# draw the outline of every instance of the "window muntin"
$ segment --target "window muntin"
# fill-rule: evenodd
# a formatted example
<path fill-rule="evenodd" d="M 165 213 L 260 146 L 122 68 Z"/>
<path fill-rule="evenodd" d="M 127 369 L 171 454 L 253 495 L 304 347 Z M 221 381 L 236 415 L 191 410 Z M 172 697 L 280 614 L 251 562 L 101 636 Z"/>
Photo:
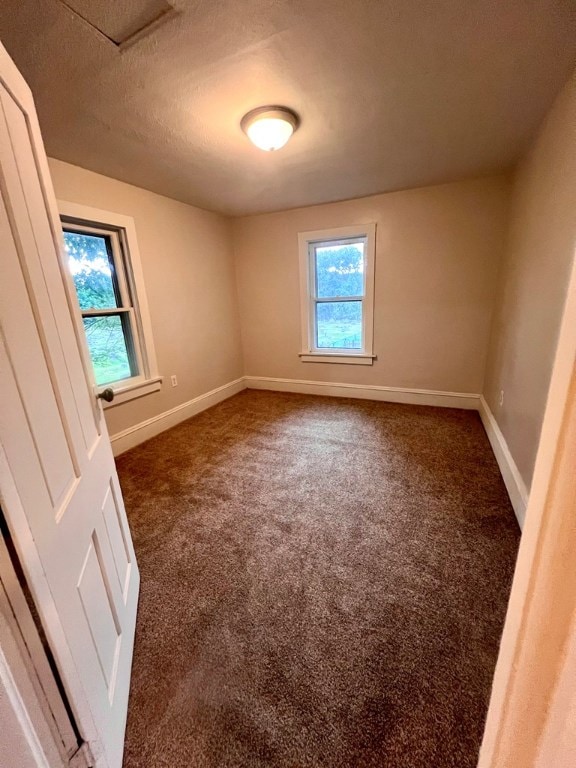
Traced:
<path fill-rule="evenodd" d="M 97 385 L 128 383 L 144 374 L 139 340 L 137 316 L 127 270 L 126 263 L 119 230 L 63 221 L 64 240 L 70 269 L 77 295 Z"/>

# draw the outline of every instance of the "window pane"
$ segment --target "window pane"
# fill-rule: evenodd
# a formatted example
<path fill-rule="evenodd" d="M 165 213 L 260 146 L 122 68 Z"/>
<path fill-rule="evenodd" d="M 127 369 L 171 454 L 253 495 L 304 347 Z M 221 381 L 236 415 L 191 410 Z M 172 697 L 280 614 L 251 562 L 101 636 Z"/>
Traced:
<path fill-rule="evenodd" d="M 317 293 L 317 298 L 357 296 L 362 296 L 364 292 L 363 282 L 364 262 L 364 242 L 333 246 L 315 246 Z"/>
<path fill-rule="evenodd" d="M 102 317 L 84 317 L 83 321 L 97 384 L 106 384 L 135 375 L 132 371 L 121 317 L 117 315 L 110 315 Z"/>
<path fill-rule="evenodd" d="M 320 302 L 316 304 L 316 322 L 317 348 L 362 349 L 362 301 L 352 301 L 350 302 Z"/>
<path fill-rule="evenodd" d="M 105 236 L 90 235 L 65 231 L 64 236 L 65 245 L 68 256 L 68 261 L 75 285 L 81 310 L 93 309 L 112 308 L 120 306 L 114 286 L 115 279 L 107 248 L 107 240 Z"/>

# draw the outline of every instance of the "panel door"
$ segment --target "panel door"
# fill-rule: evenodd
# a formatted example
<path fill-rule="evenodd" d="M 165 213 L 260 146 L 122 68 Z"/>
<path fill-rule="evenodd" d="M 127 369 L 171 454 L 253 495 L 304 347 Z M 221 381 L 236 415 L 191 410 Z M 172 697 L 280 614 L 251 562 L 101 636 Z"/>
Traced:
<path fill-rule="evenodd" d="M 97 766 L 117 768 L 121 765 L 139 584 L 139 575 L 107 430 L 81 351 L 83 342 L 66 280 L 60 225 L 30 91 L 0 45 L 0 489 L 2 505 L 82 733 L 88 742 Z"/>

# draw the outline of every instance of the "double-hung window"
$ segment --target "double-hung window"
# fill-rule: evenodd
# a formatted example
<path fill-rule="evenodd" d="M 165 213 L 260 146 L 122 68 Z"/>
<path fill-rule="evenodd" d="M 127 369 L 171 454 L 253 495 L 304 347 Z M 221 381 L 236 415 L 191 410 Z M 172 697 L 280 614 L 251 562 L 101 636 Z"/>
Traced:
<path fill-rule="evenodd" d="M 60 207 L 67 263 L 75 290 L 95 382 L 98 387 L 111 387 L 117 396 L 116 403 L 160 389 L 161 380 L 157 373 L 143 284 L 139 267 L 135 269 L 137 250 L 132 219 L 103 211 L 82 209 L 74 204 L 62 203 Z"/>
<path fill-rule="evenodd" d="M 371 365 L 373 361 L 373 304 L 374 280 L 375 224 L 299 233 L 302 331 L 302 350 L 300 357 L 305 362 L 333 362 Z"/>

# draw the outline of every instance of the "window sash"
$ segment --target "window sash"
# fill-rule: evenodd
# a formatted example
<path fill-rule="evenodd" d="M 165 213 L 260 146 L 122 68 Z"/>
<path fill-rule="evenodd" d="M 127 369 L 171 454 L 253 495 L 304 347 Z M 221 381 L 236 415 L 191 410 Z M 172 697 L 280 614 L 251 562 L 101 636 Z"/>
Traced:
<path fill-rule="evenodd" d="M 105 239 L 108 257 L 112 271 L 112 282 L 118 306 L 108 308 L 114 310 L 122 308 L 131 308 L 133 304 L 131 291 L 126 276 L 125 262 L 123 250 L 118 231 L 114 229 L 110 229 L 73 222 L 69 223 L 63 219 L 63 231 L 75 234 L 83 234 L 101 237 Z"/>
<path fill-rule="evenodd" d="M 313 286 L 313 297 L 319 300 L 329 299 L 338 300 L 361 300 L 366 295 L 366 274 L 367 256 L 366 252 L 368 244 L 365 236 L 359 237 L 327 239 L 319 241 L 314 241 L 309 243 L 309 257 L 311 260 L 312 279 L 309 286 Z M 361 296 L 357 297 L 337 297 L 336 295 L 328 297 L 318 297 L 318 290 L 317 267 L 317 256 L 316 252 L 318 248 L 334 247 L 359 244 L 363 245 L 363 263 L 364 261 L 362 288 L 363 292 Z"/>
<path fill-rule="evenodd" d="M 351 354 L 358 354 L 366 350 L 366 322 L 365 301 L 367 285 L 367 237 L 361 237 L 325 239 L 316 241 L 309 241 L 308 246 L 309 298 L 309 347 L 312 352 L 326 353 L 327 351 L 338 352 L 344 351 Z M 362 283 L 363 291 L 362 295 L 348 296 L 341 296 L 335 295 L 318 297 L 317 248 L 363 244 L 363 278 Z M 319 347 L 318 339 L 317 305 L 325 303 L 340 303 L 343 302 L 361 302 L 361 344 L 360 348 L 340 347 Z"/>
<path fill-rule="evenodd" d="M 104 237 L 111 268 L 112 284 L 118 306 L 103 308 L 80 309 L 81 318 L 113 316 L 118 316 L 121 320 L 123 334 L 131 373 L 130 377 L 115 380 L 109 383 L 117 386 L 145 377 L 145 367 L 140 338 L 140 329 L 136 309 L 132 300 L 133 293 L 128 279 L 123 245 L 119 230 L 79 222 L 62 217 L 62 227 L 64 232 Z"/>
<path fill-rule="evenodd" d="M 131 309 L 121 309 L 114 311 L 98 311 L 98 310 L 82 312 L 82 318 L 112 317 L 116 317 L 120 318 L 122 333 L 126 349 L 127 359 L 130 370 L 130 376 L 105 382 L 102 382 L 101 386 L 112 384 L 116 385 L 120 383 L 128 382 L 140 376 L 139 369 L 139 360 L 137 352 L 137 346 L 134 340 L 134 329 Z"/>

